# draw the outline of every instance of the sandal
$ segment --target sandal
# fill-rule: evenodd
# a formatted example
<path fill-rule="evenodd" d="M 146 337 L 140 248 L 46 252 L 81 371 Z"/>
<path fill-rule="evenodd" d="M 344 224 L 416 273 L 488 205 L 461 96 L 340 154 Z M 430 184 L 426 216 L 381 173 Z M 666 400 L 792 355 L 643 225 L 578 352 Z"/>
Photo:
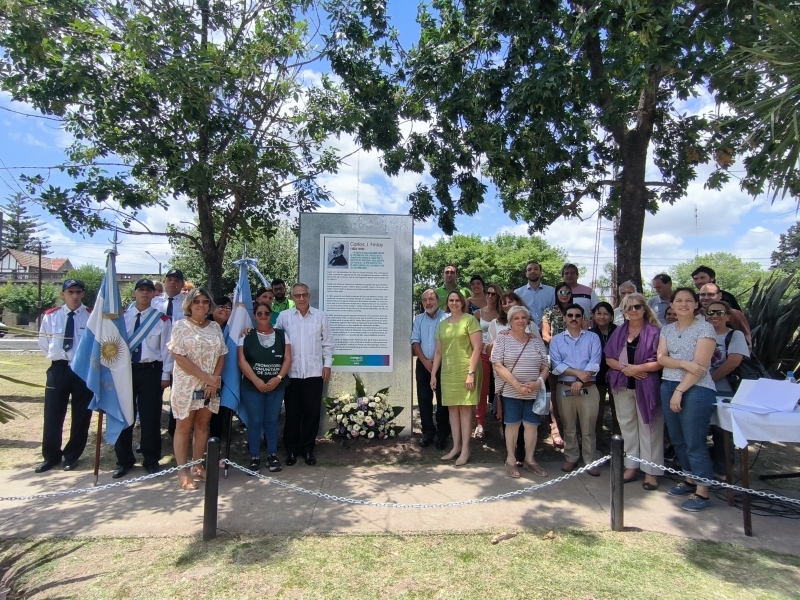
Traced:
<path fill-rule="evenodd" d="M 479 425 L 477 425 L 473 433 L 473 435 L 474 439 L 479 440 L 483 440 L 485 436 L 484 430 L 483 426 Z"/>
<path fill-rule="evenodd" d="M 197 480 L 204 481 L 206 480 L 206 472 L 204 468 L 198 465 L 191 467 L 190 473 L 193 480 Z"/>
<path fill-rule="evenodd" d="M 509 464 L 507 461 L 505 464 L 505 471 L 508 476 L 514 478 L 520 478 L 520 474 L 515 464 Z"/>
<path fill-rule="evenodd" d="M 532 463 L 524 462 L 523 467 L 525 470 L 537 476 L 543 477 L 547 477 L 547 472 L 537 463 Z"/>
<path fill-rule="evenodd" d="M 178 478 L 178 482 L 179 488 L 185 491 L 190 491 L 199 489 L 192 479 L 191 476 L 185 473 L 180 473 Z"/>

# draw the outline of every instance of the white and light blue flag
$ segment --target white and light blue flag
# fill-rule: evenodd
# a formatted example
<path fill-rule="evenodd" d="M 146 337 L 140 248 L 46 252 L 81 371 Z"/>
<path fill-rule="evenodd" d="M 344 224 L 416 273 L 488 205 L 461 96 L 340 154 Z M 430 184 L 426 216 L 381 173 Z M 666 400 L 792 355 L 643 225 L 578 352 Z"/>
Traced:
<path fill-rule="evenodd" d="M 221 405 L 229 408 L 238 414 L 243 423 L 247 424 L 247 417 L 244 410 L 244 405 L 240 403 L 240 395 L 241 371 L 238 365 L 238 342 L 243 330 L 254 327 L 252 295 L 247 273 L 249 267 L 258 273 L 255 267 L 255 259 L 243 258 L 233 263 L 239 265 L 239 277 L 232 300 L 232 311 L 224 335 L 228 350 L 222 375 Z"/>
<path fill-rule="evenodd" d="M 71 363 L 72 370 L 83 379 L 94 395 L 89 407 L 92 410 L 102 410 L 107 414 L 106 443 L 114 444 L 122 430 L 132 425 L 134 421 L 131 360 L 119 291 L 116 280 L 115 258 L 117 250 L 107 251 L 106 272 L 92 312 Z"/>

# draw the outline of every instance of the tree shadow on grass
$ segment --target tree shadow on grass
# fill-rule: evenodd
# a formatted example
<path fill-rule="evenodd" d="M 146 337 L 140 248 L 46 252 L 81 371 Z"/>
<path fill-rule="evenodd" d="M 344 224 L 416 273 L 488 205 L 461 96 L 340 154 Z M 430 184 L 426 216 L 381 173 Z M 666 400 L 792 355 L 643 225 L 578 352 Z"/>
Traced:
<path fill-rule="evenodd" d="M 274 557 L 286 554 L 287 549 L 291 542 L 292 536 L 265 535 L 257 537 L 234 535 L 225 535 L 213 541 L 188 544 L 180 555 L 174 562 L 174 568 L 185 569 L 220 558 L 220 552 L 227 562 L 239 565 L 262 565 L 271 561 Z"/>
<path fill-rule="evenodd" d="M 684 554 L 686 559 L 700 569 L 731 583 L 750 589 L 756 590 L 766 590 L 783 594 L 791 598 L 800 598 L 800 557 L 763 550 L 748 549 L 737 545 L 690 540 L 685 543 Z"/>
<path fill-rule="evenodd" d="M 97 574 L 66 579 L 48 583 L 33 587 L 25 587 L 24 580 L 26 576 L 43 567 L 56 563 L 61 559 L 74 553 L 83 547 L 86 543 L 77 544 L 68 549 L 54 550 L 47 551 L 31 560 L 30 556 L 35 553 L 37 549 L 47 544 L 46 540 L 19 544 L 19 540 L 0 541 L 0 552 L 4 553 L 0 561 L 0 589 L 5 587 L 10 590 L 9 598 L 27 598 L 47 590 L 51 590 L 59 586 L 93 579 L 103 574 Z M 55 599 L 66 598 L 70 596 L 49 596 Z"/>

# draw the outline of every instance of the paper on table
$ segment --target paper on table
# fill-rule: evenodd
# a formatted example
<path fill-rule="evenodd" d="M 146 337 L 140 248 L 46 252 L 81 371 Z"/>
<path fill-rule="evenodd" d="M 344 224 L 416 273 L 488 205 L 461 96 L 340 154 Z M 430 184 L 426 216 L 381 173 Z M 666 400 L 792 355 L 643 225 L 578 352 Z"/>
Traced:
<path fill-rule="evenodd" d="M 768 407 L 747 405 L 745 404 L 729 404 L 730 409 L 734 411 L 748 412 L 755 414 L 770 414 L 776 412 L 780 412 Z"/>
<path fill-rule="evenodd" d="M 792 412 L 800 398 L 800 385 L 787 381 L 767 379 L 760 379 L 756 380 L 742 380 L 738 389 L 731 402 L 732 405 L 756 407 L 782 412 Z"/>

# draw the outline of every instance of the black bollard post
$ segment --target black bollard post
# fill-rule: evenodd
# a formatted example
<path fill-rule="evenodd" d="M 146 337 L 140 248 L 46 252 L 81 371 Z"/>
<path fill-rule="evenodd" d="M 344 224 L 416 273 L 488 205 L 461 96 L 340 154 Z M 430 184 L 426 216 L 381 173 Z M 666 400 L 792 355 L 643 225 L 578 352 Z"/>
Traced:
<path fill-rule="evenodd" d="M 203 540 L 206 541 L 216 538 L 217 534 L 218 500 L 219 478 L 219 470 L 220 438 L 212 437 L 208 439 L 206 458 L 206 478 L 204 512 L 203 525 Z"/>
<path fill-rule="evenodd" d="M 623 491 L 624 483 L 623 479 L 624 471 L 624 447 L 623 438 L 619 435 L 613 435 L 611 442 L 611 496 L 610 500 L 611 524 L 612 531 L 624 531 L 624 510 Z"/>

